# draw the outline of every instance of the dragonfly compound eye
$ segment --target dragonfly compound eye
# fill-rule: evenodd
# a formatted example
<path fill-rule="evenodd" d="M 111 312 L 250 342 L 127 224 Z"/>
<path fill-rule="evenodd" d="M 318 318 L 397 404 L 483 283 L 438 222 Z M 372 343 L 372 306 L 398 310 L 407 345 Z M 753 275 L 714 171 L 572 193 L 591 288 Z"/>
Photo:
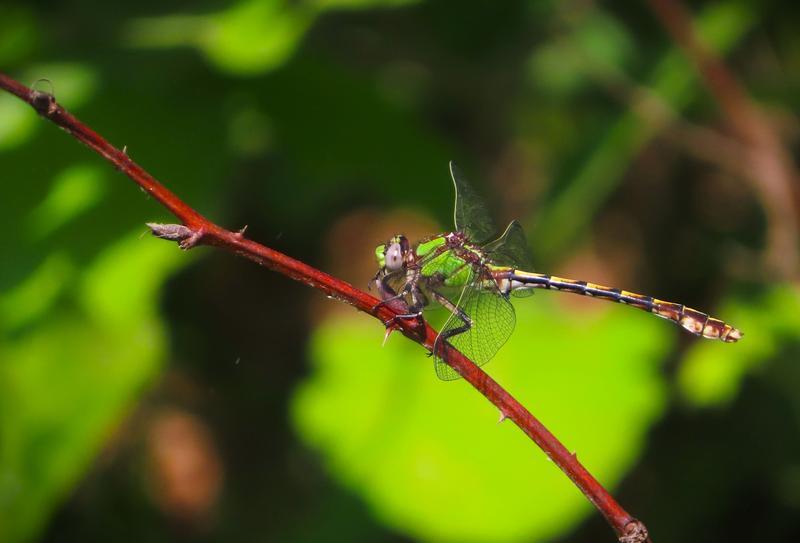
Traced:
<path fill-rule="evenodd" d="M 375 251 L 375 255 L 378 265 L 381 269 L 385 267 L 386 244 L 381 244 L 376 247 Z"/>
<path fill-rule="evenodd" d="M 400 243 L 392 243 L 387 247 L 385 255 L 385 266 L 387 270 L 391 272 L 400 270 L 402 268 L 404 257 Z"/>

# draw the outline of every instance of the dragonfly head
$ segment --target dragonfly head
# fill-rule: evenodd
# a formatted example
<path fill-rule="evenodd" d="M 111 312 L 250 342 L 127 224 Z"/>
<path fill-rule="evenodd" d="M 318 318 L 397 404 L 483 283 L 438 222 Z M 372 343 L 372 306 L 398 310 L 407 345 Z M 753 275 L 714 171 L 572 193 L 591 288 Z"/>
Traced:
<path fill-rule="evenodd" d="M 376 247 L 375 254 L 379 267 L 389 273 L 395 272 L 401 270 L 405 264 L 410 251 L 410 245 L 407 238 L 402 235 L 396 235 L 387 242 Z"/>

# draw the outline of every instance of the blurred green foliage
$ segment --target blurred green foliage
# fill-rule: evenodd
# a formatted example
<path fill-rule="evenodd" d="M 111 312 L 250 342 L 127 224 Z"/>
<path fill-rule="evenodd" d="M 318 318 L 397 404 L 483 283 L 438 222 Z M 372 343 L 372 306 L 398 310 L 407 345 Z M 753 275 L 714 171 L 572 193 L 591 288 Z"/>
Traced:
<path fill-rule="evenodd" d="M 719 166 L 726 159 L 707 150 L 704 162 L 676 142 L 687 125 L 725 132 L 719 109 L 650 12 L 638 3 L 329 0 L 243 0 L 231 3 L 5 3 L 0 6 L 0 67 L 21 81 L 47 91 L 211 219 L 234 229 L 248 223 L 249 236 L 363 286 L 374 273 L 373 247 L 397 231 L 432 233 L 426 225 L 451 221 L 447 160 L 458 160 L 501 222 L 516 216 L 526 225 L 540 269 L 639 290 L 707 310 L 745 330 L 739 345 L 697 340 L 643 313 L 548 292 L 518 302 L 517 332 L 487 369 L 540 419 L 663 541 L 794 541 L 800 534 L 800 435 L 798 431 L 800 300 L 796 284 L 764 276 L 761 252 L 770 225 L 749 182 Z M 199 248 L 189 256 L 144 234 L 143 221 L 170 219 L 123 177 L 6 93 L 0 96 L 0 390 L 0 541 L 71 540 L 486 541 L 611 541 L 608 528 L 569 481 L 509 422 L 498 425 L 493 407 L 463 382 L 440 383 L 419 346 L 395 336 L 382 349 L 380 324 L 229 255 Z M 730 2 L 695 5 L 697 32 L 730 63 L 754 98 L 765 106 L 789 149 L 796 147 L 798 11 L 787 3 Z M 158 431 L 162 413 L 178 411 L 194 422 L 166 438 Z M 223 481 L 222 490 L 200 484 L 211 471 Z"/>
<path fill-rule="evenodd" d="M 252 0 L 239 2 L 220 11 L 202 15 L 174 15 L 137 19 L 133 20 L 127 28 L 128 44 L 134 47 L 168 48 L 182 46 L 198 47 L 219 69 L 238 75 L 258 74 L 279 67 L 290 57 L 315 19 L 329 10 L 340 8 L 358 8 L 394 6 L 411 3 L 415 0 L 325 0 L 298 2 L 287 2 L 283 0 Z"/>
<path fill-rule="evenodd" d="M 642 112 L 632 109 L 609 124 L 600 138 L 594 141 L 593 148 L 563 189 L 536 218 L 535 238 L 542 238 L 536 249 L 546 258 L 562 250 L 589 226 L 590 221 L 618 184 L 632 159 L 671 120 L 667 115 L 664 119 L 643 118 Z M 590 24 L 579 27 L 569 41 L 568 51 L 558 51 L 558 58 L 576 59 L 573 73 L 604 78 L 619 77 L 626 65 L 625 35 L 601 14 Z M 674 49 L 655 61 L 645 88 L 663 102 L 662 107 L 676 112 L 686 107 L 692 94 L 700 91 L 696 84 L 692 67 L 679 51 Z M 707 42 L 723 52 L 734 46 L 748 28 L 756 22 L 749 9 L 738 3 L 713 4 L 698 20 L 699 33 Z M 562 76 L 570 72 L 555 62 L 538 74 L 537 80 L 551 81 L 550 73 Z M 605 37 L 605 48 L 598 45 L 604 41 L 600 36 Z"/>
<path fill-rule="evenodd" d="M 165 346 L 163 326 L 157 316 L 157 293 L 163 280 L 180 260 L 174 251 L 158 244 L 142 245 L 137 234 L 108 247 L 93 263 L 78 274 L 65 255 L 54 255 L 25 283 L 5 294 L 2 301 L 4 324 L 11 334 L 3 343 L 0 377 L 0 479 L 2 486 L 0 537 L 3 541 L 25 540 L 39 529 L 50 511 L 76 482 L 114 427 L 118 425 L 133 400 L 153 378 L 160 366 Z M 57 307 L 54 283 L 69 283 L 77 281 L 75 297 L 69 307 Z M 15 311 L 17 307 L 29 310 L 22 317 Z M 27 325 L 28 331 L 12 332 L 23 325 Z"/>

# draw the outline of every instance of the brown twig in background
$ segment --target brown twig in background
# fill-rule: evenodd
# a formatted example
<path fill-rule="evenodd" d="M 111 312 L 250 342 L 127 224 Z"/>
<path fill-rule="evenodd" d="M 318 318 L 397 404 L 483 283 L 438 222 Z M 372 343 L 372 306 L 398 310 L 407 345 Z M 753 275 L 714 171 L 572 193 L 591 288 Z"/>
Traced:
<path fill-rule="evenodd" d="M 740 140 L 718 130 L 691 122 L 682 117 L 681 113 L 658 94 L 646 86 L 639 84 L 621 70 L 610 64 L 604 64 L 592 59 L 582 57 L 582 70 L 624 107 L 628 107 L 652 127 L 663 133 L 663 137 L 672 144 L 679 147 L 686 153 L 715 165 L 728 174 L 735 176 L 755 177 L 747 157 L 745 146 Z"/>
<path fill-rule="evenodd" d="M 224 229 L 204 217 L 184 202 L 128 157 L 123 150 L 118 149 L 59 105 L 52 95 L 31 89 L 0 72 L 0 87 L 32 106 L 40 115 L 49 120 L 102 156 L 168 209 L 183 225 L 148 223 L 155 236 L 179 242 L 182 249 L 189 249 L 197 245 L 211 245 L 227 250 L 317 289 L 366 313 L 374 316 L 431 351 L 438 333 L 424 321 L 396 318 L 403 310 L 390 304 L 378 306 L 379 300 L 345 282 L 272 249 L 245 238 L 243 231 L 235 232 Z M 438 353 L 442 359 L 500 410 L 502 417 L 510 419 L 539 446 L 552 461 L 563 471 L 605 517 L 622 543 L 642 543 L 650 540 L 645 526 L 625 511 L 565 446 L 523 406 L 486 373 L 446 342 L 439 342 Z"/>
<path fill-rule="evenodd" d="M 749 175 L 766 211 L 769 224 L 765 257 L 768 269 L 782 279 L 796 278 L 800 256 L 798 252 L 798 210 L 799 204 L 796 190 L 797 174 L 791 159 L 780 138 L 765 115 L 753 101 L 728 67 L 703 44 L 694 30 L 690 14 L 680 0 L 649 0 L 652 9 L 660 21 L 695 66 L 703 82 L 722 110 L 734 134 L 744 144 L 746 153 L 744 163 L 750 166 Z"/>

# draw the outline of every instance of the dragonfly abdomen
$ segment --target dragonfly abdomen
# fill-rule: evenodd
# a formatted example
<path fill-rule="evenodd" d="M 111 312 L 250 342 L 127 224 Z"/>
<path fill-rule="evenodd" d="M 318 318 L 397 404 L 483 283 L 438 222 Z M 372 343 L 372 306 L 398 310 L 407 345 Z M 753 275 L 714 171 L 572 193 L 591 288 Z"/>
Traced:
<path fill-rule="evenodd" d="M 514 290 L 537 288 L 551 289 L 579 294 L 630 305 L 676 323 L 691 333 L 711 339 L 719 339 L 726 342 L 736 342 L 744 335 L 737 329 L 724 322 L 699 311 L 680 304 L 657 299 L 637 293 L 588 282 L 510 269 L 499 269 L 494 272 L 495 278 L 501 291 L 506 294 Z"/>

